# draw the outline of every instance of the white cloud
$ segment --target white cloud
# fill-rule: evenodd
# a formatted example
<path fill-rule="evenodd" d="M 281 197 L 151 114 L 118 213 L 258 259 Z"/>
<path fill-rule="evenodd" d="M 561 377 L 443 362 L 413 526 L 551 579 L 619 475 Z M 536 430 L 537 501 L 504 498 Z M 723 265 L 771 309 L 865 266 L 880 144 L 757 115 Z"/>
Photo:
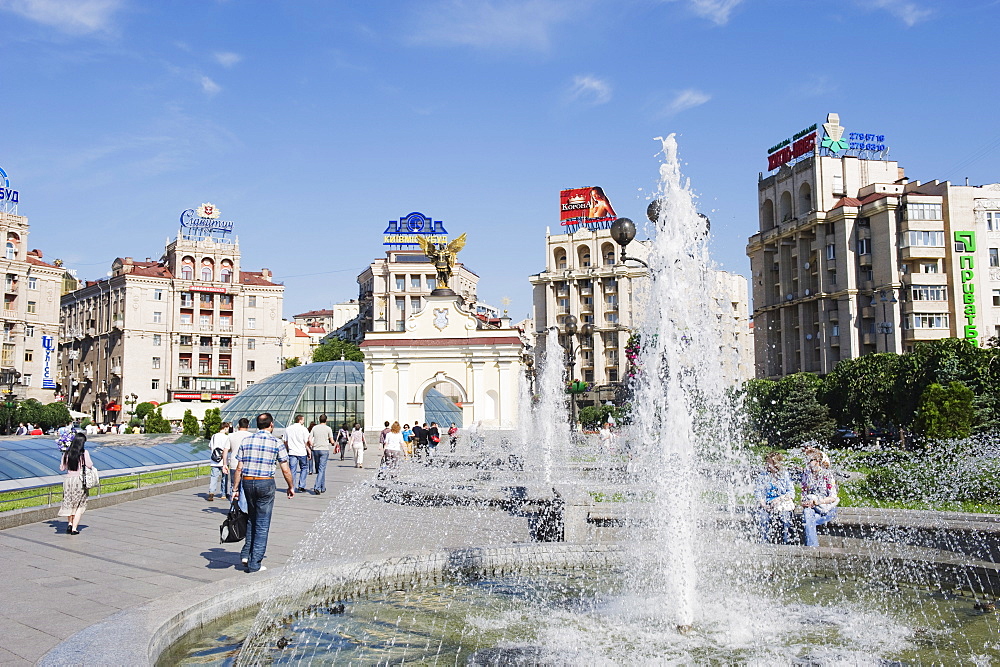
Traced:
<path fill-rule="evenodd" d="M 679 92 L 667 106 L 665 110 L 667 115 L 673 115 L 681 112 L 704 104 L 710 100 L 711 96 L 695 89 L 687 89 Z"/>
<path fill-rule="evenodd" d="M 221 91 L 221 87 L 208 76 L 200 76 L 200 83 L 204 92 L 208 95 L 214 95 Z"/>
<path fill-rule="evenodd" d="M 607 81 L 591 76 L 581 76 L 579 75 L 574 77 L 573 82 L 569 89 L 568 98 L 570 102 L 579 102 L 594 106 L 604 104 L 610 101 L 612 96 L 612 89 L 610 85 Z"/>
<path fill-rule="evenodd" d="M 0 10 L 12 12 L 34 21 L 71 33 L 86 33 L 110 30 L 114 14 L 123 6 L 123 0 L 0 0 Z"/>
<path fill-rule="evenodd" d="M 470 46 L 484 48 L 544 50 L 549 47 L 553 28 L 559 24 L 577 20 L 580 12 L 580 3 L 573 4 L 565 0 L 442 0 L 424 8 L 419 15 L 413 41 L 421 43 Z"/>
<path fill-rule="evenodd" d="M 706 18 L 719 25 L 723 25 L 727 23 L 731 13 L 735 7 L 741 4 L 742 0 L 689 0 L 690 7 L 697 15 Z"/>
<path fill-rule="evenodd" d="M 213 56 L 217 63 L 228 68 L 238 64 L 242 59 L 242 55 L 232 52 L 217 52 L 213 54 Z"/>
<path fill-rule="evenodd" d="M 865 5 L 878 9 L 883 9 L 902 21 L 907 27 L 911 27 L 917 23 L 926 19 L 934 12 L 930 9 L 924 8 L 913 2 L 906 0 L 866 0 Z"/>

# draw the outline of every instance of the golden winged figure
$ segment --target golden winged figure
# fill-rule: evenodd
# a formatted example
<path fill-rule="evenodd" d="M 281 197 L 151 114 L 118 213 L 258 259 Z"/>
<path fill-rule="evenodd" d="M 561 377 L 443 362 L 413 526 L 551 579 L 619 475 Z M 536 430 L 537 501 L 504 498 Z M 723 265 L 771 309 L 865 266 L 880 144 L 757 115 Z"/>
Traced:
<path fill-rule="evenodd" d="M 445 290 L 449 289 L 449 280 L 452 274 L 457 254 L 466 246 L 466 232 L 447 244 L 435 244 L 418 235 L 417 240 L 422 250 L 435 266 L 437 277 L 437 289 Z"/>

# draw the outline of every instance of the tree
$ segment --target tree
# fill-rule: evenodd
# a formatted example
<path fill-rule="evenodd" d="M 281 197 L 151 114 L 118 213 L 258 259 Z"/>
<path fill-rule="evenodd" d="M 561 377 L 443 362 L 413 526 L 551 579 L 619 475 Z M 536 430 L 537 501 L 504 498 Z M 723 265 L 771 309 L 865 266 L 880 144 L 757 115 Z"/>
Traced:
<path fill-rule="evenodd" d="M 831 438 L 835 432 L 836 424 L 829 414 L 829 408 L 818 400 L 817 394 L 822 382 L 818 377 L 810 373 L 797 373 L 788 376 L 777 382 L 769 380 L 752 380 L 746 383 L 744 401 L 750 429 L 757 438 L 765 440 L 772 447 L 795 447 L 811 441 L 823 442 Z"/>
<path fill-rule="evenodd" d="M 579 413 L 578 418 L 584 428 L 596 428 L 601 426 L 608 421 L 608 416 L 614 416 L 615 424 L 623 424 L 624 412 L 622 409 L 612 405 L 598 405 L 596 406 L 588 406 L 581 409 Z"/>
<path fill-rule="evenodd" d="M 903 367 L 903 357 L 894 353 L 876 353 L 843 360 L 824 378 L 818 396 L 819 400 L 828 406 L 831 414 L 840 426 L 848 426 L 862 432 L 869 429 L 899 424 L 899 406 L 896 392 L 897 380 Z"/>
<path fill-rule="evenodd" d="M 973 391 L 960 382 L 952 381 L 946 387 L 937 383 L 930 384 L 921 397 L 914 425 L 917 432 L 932 440 L 955 438 L 968 438 L 971 434 L 974 415 L 973 407 L 974 395 Z"/>
<path fill-rule="evenodd" d="M 203 421 L 203 426 L 204 436 L 209 439 L 220 430 L 222 422 L 221 415 L 221 409 L 217 408 L 207 409 Z"/>
<path fill-rule="evenodd" d="M 163 418 L 161 408 L 156 408 L 155 412 L 148 416 L 145 427 L 146 433 L 155 433 L 162 434 L 171 432 L 171 427 L 170 422 Z"/>
<path fill-rule="evenodd" d="M 899 423 L 903 425 L 911 424 L 915 420 L 917 407 L 920 403 L 924 393 L 932 383 L 946 386 L 953 382 L 960 382 L 976 395 L 996 392 L 989 379 L 990 363 L 993 353 L 991 349 L 981 349 L 966 339 L 949 338 L 917 343 L 912 352 L 904 355 L 897 381 L 896 389 Z"/>
<path fill-rule="evenodd" d="M 61 402 L 53 402 L 44 406 L 45 421 L 44 419 L 45 428 L 53 428 L 65 426 L 73 421 L 66 404 Z"/>
<path fill-rule="evenodd" d="M 183 427 L 183 434 L 189 436 L 198 436 L 200 433 L 199 423 L 197 418 L 193 416 L 192 411 L 189 409 L 184 412 L 182 423 Z"/>
<path fill-rule="evenodd" d="M 156 406 L 150 402 L 142 402 L 135 406 L 135 416 L 142 421 L 152 415 L 156 410 Z"/>
<path fill-rule="evenodd" d="M 299 357 L 295 357 L 285 358 L 284 361 L 284 367 L 285 369 L 297 367 L 301 365 L 301 361 Z"/>
<path fill-rule="evenodd" d="M 345 340 L 337 338 L 331 338 L 315 348 L 312 355 L 312 362 L 334 361 L 341 360 L 342 356 L 345 360 L 352 361 L 363 361 L 364 356 L 358 346 Z"/>

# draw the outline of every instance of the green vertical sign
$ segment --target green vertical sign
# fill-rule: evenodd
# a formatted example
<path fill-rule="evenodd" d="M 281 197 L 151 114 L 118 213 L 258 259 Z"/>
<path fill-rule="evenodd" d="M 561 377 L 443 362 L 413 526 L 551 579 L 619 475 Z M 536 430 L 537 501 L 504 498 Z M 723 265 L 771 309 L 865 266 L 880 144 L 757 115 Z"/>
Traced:
<path fill-rule="evenodd" d="M 963 315 L 966 321 L 963 330 L 965 339 L 977 346 L 979 337 L 976 322 L 977 313 L 975 283 L 975 260 L 976 240 L 974 231 L 954 231 L 955 250 L 959 255 L 959 264 L 962 293 Z"/>

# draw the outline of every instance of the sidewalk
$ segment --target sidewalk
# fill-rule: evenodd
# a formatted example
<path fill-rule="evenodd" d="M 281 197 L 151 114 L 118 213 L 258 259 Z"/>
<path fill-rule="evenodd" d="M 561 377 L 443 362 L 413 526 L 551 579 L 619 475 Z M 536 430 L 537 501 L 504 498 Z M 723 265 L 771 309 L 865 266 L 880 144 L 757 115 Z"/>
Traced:
<path fill-rule="evenodd" d="M 86 512 L 78 536 L 65 535 L 65 519 L 48 521 L 0 531 L 0 560 L 4 568 L 0 594 L 0 664 L 32 664 L 62 640 L 122 609 L 136 607 L 158 597 L 231 577 L 245 583 L 247 576 L 239 562 L 240 544 L 219 544 L 218 529 L 228 509 L 227 501 L 206 502 L 204 489 L 189 489 Z M 283 565 L 332 500 L 345 505 L 342 511 L 366 516 L 365 530 L 336 546 L 336 554 L 351 555 L 399 553 L 421 549 L 529 541 L 525 519 L 493 512 L 487 521 L 476 521 L 466 509 L 396 506 L 372 499 L 370 493 L 338 495 L 374 477 L 373 469 L 355 470 L 352 461 L 334 460 L 328 470 L 326 495 L 298 494 L 291 500 L 284 496 L 284 482 L 280 478 L 265 562 L 270 571 Z"/>

